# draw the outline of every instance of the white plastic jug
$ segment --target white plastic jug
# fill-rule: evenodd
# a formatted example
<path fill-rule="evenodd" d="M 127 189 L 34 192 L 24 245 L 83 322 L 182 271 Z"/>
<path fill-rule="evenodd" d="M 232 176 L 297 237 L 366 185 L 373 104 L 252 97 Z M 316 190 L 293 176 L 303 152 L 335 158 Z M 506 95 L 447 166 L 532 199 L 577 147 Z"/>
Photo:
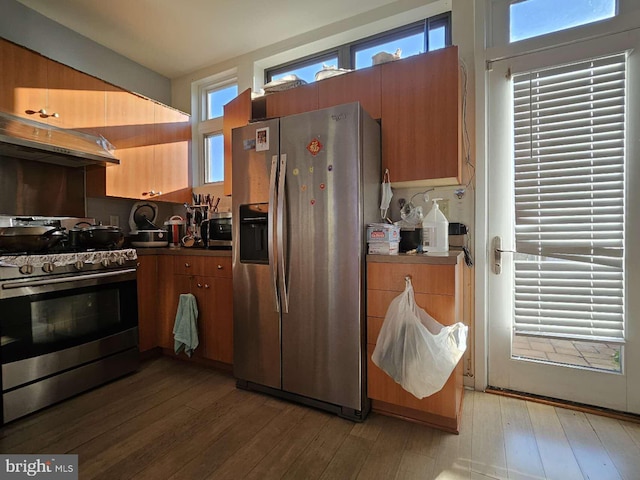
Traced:
<path fill-rule="evenodd" d="M 422 247 L 424 253 L 447 253 L 449 249 L 448 238 L 448 233 L 449 223 L 444 214 L 440 210 L 437 202 L 442 198 L 431 199 L 433 204 L 428 214 L 424 217 L 422 225 Z"/>

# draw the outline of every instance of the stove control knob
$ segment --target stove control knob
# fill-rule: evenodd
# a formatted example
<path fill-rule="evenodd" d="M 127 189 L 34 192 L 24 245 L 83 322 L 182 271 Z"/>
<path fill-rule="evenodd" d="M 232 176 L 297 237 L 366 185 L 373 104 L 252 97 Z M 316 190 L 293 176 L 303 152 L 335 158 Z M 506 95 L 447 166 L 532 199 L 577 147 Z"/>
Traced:
<path fill-rule="evenodd" d="M 78 270 L 82 270 L 84 267 L 84 262 L 80 261 L 76 261 L 74 265 L 75 269 Z"/>
<path fill-rule="evenodd" d="M 42 271 L 46 273 L 51 273 L 54 271 L 55 267 L 56 266 L 52 263 L 48 262 L 42 265 Z"/>
<path fill-rule="evenodd" d="M 26 275 L 32 274 L 34 270 L 34 269 L 33 265 L 25 264 L 27 265 L 22 265 L 19 269 L 20 273 Z"/>
<path fill-rule="evenodd" d="M 117 264 L 121 266 L 124 266 L 126 262 L 125 258 L 123 257 L 121 257 L 117 259 Z"/>
<path fill-rule="evenodd" d="M 110 263 L 109 259 L 103 259 L 101 262 L 102 266 L 106 268 L 109 267 Z"/>

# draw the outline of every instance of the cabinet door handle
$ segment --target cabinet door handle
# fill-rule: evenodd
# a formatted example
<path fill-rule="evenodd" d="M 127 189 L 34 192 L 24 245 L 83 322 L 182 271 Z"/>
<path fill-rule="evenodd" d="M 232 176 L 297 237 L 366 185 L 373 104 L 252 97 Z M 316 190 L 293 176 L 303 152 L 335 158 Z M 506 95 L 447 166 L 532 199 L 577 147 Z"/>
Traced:
<path fill-rule="evenodd" d="M 202 288 L 202 284 L 200 283 L 198 283 L 197 286 L 198 288 Z"/>
<path fill-rule="evenodd" d="M 191 265 L 189 263 L 185 263 L 185 267 L 188 268 L 190 268 Z"/>
<path fill-rule="evenodd" d="M 209 284 L 205 284 L 204 287 L 205 289 L 209 289 L 210 288 Z"/>
<path fill-rule="evenodd" d="M 222 270 L 223 268 L 223 266 L 219 264 L 218 263 L 217 268 L 218 270 Z"/>
<path fill-rule="evenodd" d="M 59 113 L 55 112 L 51 114 L 48 114 L 46 110 L 46 109 L 43 108 L 38 111 L 39 112 L 27 111 L 27 113 L 33 112 L 31 113 L 39 113 L 41 118 L 47 118 L 51 117 L 58 118 L 60 117 Z"/>

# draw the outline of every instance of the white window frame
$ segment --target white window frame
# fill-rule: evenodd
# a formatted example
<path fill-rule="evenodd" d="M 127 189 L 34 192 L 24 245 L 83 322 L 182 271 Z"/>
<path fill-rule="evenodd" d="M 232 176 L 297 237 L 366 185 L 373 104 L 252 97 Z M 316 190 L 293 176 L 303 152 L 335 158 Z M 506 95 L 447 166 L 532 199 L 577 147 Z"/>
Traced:
<path fill-rule="evenodd" d="M 192 161 L 192 183 L 194 187 L 206 185 L 213 186 L 223 185 L 223 181 L 211 183 L 206 183 L 206 166 L 205 137 L 212 134 L 223 133 L 223 116 L 207 119 L 207 96 L 211 91 L 226 87 L 234 84 L 238 84 L 238 73 L 236 68 L 234 68 L 206 78 L 192 84 L 192 118 L 196 118 L 198 122 L 193 122 L 192 129 L 193 160 Z"/>
<path fill-rule="evenodd" d="M 636 0 L 617 0 L 617 14 L 611 18 L 567 29 L 538 36 L 512 43 L 509 42 L 510 34 L 509 9 L 514 0 L 485 0 L 487 11 L 485 37 L 485 43 L 487 47 L 487 59 L 499 59 L 508 57 L 518 53 L 530 52 L 572 43 L 581 40 L 609 35 L 613 32 L 622 31 L 637 27 L 640 16 L 640 3 Z"/>
<path fill-rule="evenodd" d="M 429 35 L 433 25 L 436 29 L 441 26 L 445 26 L 445 47 L 452 45 L 452 14 L 450 10 L 428 16 L 421 20 L 412 22 L 356 39 L 323 51 L 319 51 L 281 63 L 267 66 L 264 70 L 264 83 L 269 82 L 275 76 L 302 68 L 333 56 L 337 58 L 337 67 L 347 69 L 356 69 L 355 60 L 357 51 L 373 46 L 377 44 L 404 38 L 409 35 L 421 32 L 425 35 L 424 44 L 428 52 Z"/>

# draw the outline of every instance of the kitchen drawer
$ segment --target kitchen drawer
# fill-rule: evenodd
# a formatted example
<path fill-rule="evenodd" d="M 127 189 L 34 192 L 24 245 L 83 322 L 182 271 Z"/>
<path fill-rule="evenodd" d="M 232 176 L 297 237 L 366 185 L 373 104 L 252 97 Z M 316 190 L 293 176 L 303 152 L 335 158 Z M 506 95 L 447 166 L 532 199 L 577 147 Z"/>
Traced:
<path fill-rule="evenodd" d="M 367 343 L 375 345 L 384 321 L 386 315 L 386 311 L 391 300 L 397 296 L 396 292 L 378 291 L 368 291 L 367 299 L 368 303 L 367 310 L 368 315 L 367 320 Z M 452 297 L 439 295 L 429 295 L 417 294 L 415 302 L 441 324 L 446 325 L 452 324 L 451 319 L 455 318 L 455 302 Z"/>
<path fill-rule="evenodd" d="M 174 269 L 172 273 L 179 275 L 206 275 L 204 257 L 178 255 L 173 258 Z"/>
<path fill-rule="evenodd" d="M 205 275 L 224 278 L 232 278 L 232 261 L 231 257 L 204 257 L 204 265 Z"/>
<path fill-rule="evenodd" d="M 451 265 L 408 264 L 394 263 L 369 263 L 367 265 L 368 272 L 367 276 L 368 290 L 383 290 L 401 292 L 405 290 L 405 279 L 407 275 L 411 276 L 413 287 L 416 294 L 420 293 L 455 296 L 455 279 L 456 269 Z"/>
<path fill-rule="evenodd" d="M 440 323 L 444 325 L 450 325 L 463 319 L 457 318 L 455 297 L 444 295 L 437 295 L 419 294 L 415 293 L 415 299 L 416 303 Z M 370 317 L 385 317 L 389 306 L 392 300 L 397 297 L 401 293 L 393 291 L 376 291 L 368 290 L 367 299 L 367 315 Z"/>

